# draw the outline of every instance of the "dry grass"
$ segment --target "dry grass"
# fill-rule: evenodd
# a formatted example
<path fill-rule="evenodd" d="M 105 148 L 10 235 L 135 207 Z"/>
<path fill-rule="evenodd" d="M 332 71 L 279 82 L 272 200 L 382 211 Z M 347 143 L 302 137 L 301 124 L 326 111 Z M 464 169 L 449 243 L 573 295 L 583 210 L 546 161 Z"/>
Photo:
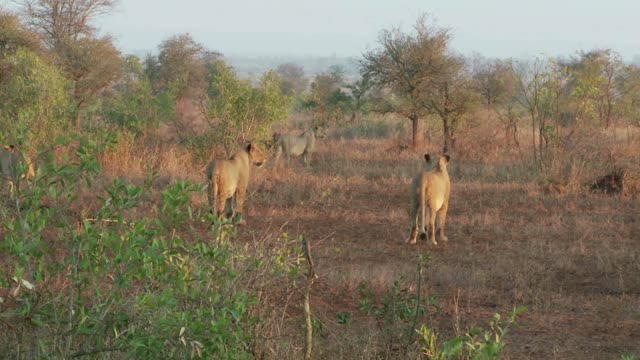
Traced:
<path fill-rule="evenodd" d="M 476 325 L 485 325 L 495 312 L 506 313 L 515 305 L 528 305 L 529 310 L 507 339 L 508 345 L 504 358 L 517 359 L 557 358 L 562 359 L 619 358 L 621 354 L 640 353 L 640 248 L 638 244 L 640 203 L 634 195 L 610 196 L 590 193 L 587 188 L 593 175 L 602 173 L 611 150 L 624 155 L 626 161 L 638 161 L 638 147 L 624 138 L 603 137 L 597 140 L 586 136 L 576 143 L 576 150 L 567 150 L 554 166 L 569 170 L 556 173 L 565 186 L 552 191 L 537 177 L 529 159 L 526 138 L 521 139 L 522 152 L 480 140 L 476 151 L 465 145 L 463 154 L 453 153 L 451 172 L 453 185 L 448 224 L 449 242 L 434 248 L 422 243 L 414 247 L 402 244 L 409 232 L 407 214 L 409 180 L 420 168 L 420 154 L 395 150 L 396 139 L 369 140 L 365 139 L 348 140 L 326 139 L 320 143 L 310 169 L 295 162 L 288 168 L 277 170 L 268 169 L 256 171 L 252 186 L 254 193 L 249 202 L 249 228 L 241 237 L 245 242 L 253 229 L 280 228 L 291 234 L 303 233 L 314 242 L 319 280 L 313 298 L 317 316 L 324 324 L 324 336 L 317 339 L 322 358 L 386 358 L 395 356 L 380 350 L 383 334 L 368 317 L 357 310 L 358 284 L 365 280 L 379 296 L 399 278 L 415 281 L 418 252 L 431 255 L 424 286 L 424 296 L 436 296 L 441 307 L 426 319 L 444 337 Z M 348 326 L 337 324 L 336 312 L 353 313 L 352 323 Z M 592 150 L 587 156 L 577 157 L 587 148 Z"/>
<path fill-rule="evenodd" d="M 312 307 L 323 326 L 322 336 L 316 336 L 317 358 L 338 359 L 402 358 L 397 353 L 381 350 L 386 337 L 373 318 L 357 310 L 359 283 L 368 282 L 377 299 L 400 277 L 407 281 L 414 292 L 418 253 L 430 255 L 423 286 L 423 295 L 437 298 L 438 307 L 422 319 L 445 338 L 477 325 L 486 325 L 494 312 L 506 313 L 515 305 L 527 305 L 530 309 L 508 336 L 504 359 L 616 359 L 622 354 L 640 354 L 640 202 L 636 194 L 607 195 L 589 193 L 589 183 L 610 170 L 612 155 L 621 163 L 639 164 L 638 133 L 627 129 L 618 133 L 578 133 L 569 145 L 559 151 L 547 176 L 540 176 L 531 161 L 528 131 L 520 131 L 520 149 L 502 141 L 502 134 L 487 125 L 466 130 L 451 161 L 452 195 L 447 222 L 449 241 L 434 248 L 421 241 L 416 247 L 402 244 L 409 231 L 407 215 L 410 179 L 422 168 L 422 155 L 400 147 L 403 138 L 345 140 L 332 137 L 319 141 L 309 169 L 295 158 L 288 167 L 255 169 L 246 206 L 248 225 L 240 231 L 240 242 L 255 241 L 256 237 L 283 231 L 293 236 L 303 234 L 312 242 L 319 277 L 312 295 Z M 106 176 L 142 180 L 150 164 L 165 182 L 180 178 L 202 183 L 204 163 L 193 163 L 190 153 L 175 146 L 148 148 L 128 141 L 101 157 Z M 278 310 L 288 303 L 287 312 L 272 311 L 289 325 L 280 327 L 273 340 L 264 342 L 266 358 L 296 359 L 301 355 L 302 340 L 296 333 L 302 323 L 299 301 L 296 297 L 264 304 Z M 349 312 L 353 315 L 348 325 L 337 324 L 337 312 Z M 205 207 L 205 194 L 193 199 L 196 206 Z M 426 150 L 438 150 L 435 144 Z"/>

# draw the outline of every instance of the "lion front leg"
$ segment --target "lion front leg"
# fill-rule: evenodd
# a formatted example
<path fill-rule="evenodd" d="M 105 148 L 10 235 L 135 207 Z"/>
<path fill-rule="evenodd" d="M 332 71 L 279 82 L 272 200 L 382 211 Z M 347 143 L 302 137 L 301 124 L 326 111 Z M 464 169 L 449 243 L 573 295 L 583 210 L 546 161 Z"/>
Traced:
<path fill-rule="evenodd" d="M 246 188 L 245 188 L 239 187 L 241 188 L 238 188 L 235 196 L 236 200 L 236 209 L 235 214 L 241 219 L 238 221 L 238 225 L 245 225 L 246 221 L 243 216 L 243 207 L 245 199 Z"/>
<path fill-rule="evenodd" d="M 213 210 L 214 214 L 218 220 L 220 220 L 224 214 L 226 209 L 227 199 L 221 194 L 217 194 L 214 205 Z"/>

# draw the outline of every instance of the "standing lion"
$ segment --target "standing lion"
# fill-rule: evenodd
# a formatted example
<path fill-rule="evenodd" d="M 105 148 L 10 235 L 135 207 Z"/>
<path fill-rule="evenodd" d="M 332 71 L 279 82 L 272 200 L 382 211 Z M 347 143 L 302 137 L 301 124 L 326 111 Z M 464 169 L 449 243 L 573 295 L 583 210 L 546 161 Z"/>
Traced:
<path fill-rule="evenodd" d="M 35 173 L 33 164 L 28 157 L 22 155 L 14 145 L 0 147 L 0 177 L 2 181 L 6 180 L 9 182 L 10 194 L 12 194 L 15 187 L 21 179 L 25 178 L 30 181 L 35 177 Z"/>
<path fill-rule="evenodd" d="M 265 160 L 265 156 L 261 150 L 253 143 L 249 143 L 236 152 L 229 160 L 212 160 L 208 165 L 206 169 L 206 174 L 208 182 L 208 198 L 213 214 L 219 218 L 224 213 L 227 218 L 232 218 L 235 211 L 240 217 L 239 225 L 247 222 L 242 218 L 242 214 L 246 191 L 249 181 L 251 166 L 254 165 L 261 167 Z M 233 209 L 233 202 L 234 198 L 236 203 L 236 209 Z"/>
<path fill-rule="evenodd" d="M 419 226 L 421 238 L 425 238 L 427 234 L 425 227 L 426 218 L 429 217 L 428 238 L 433 245 L 437 245 L 435 238 L 435 227 L 436 217 L 439 213 L 440 239 L 446 242 L 445 229 L 446 218 L 450 193 L 450 181 L 447 166 L 450 158 L 449 154 L 437 155 L 432 159 L 431 155 L 425 153 L 424 157 L 427 164 L 434 162 L 435 167 L 429 170 L 422 171 L 414 180 L 412 184 L 412 195 L 410 213 L 411 231 L 407 242 L 415 245 Z"/>
<path fill-rule="evenodd" d="M 305 131 L 301 135 L 289 134 L 275 134 L 273 136 L 276 148 L 276 153 L 274 163 L 274 165 L 277 165 L 283 152 L 287 163 L 290 161 L 291 156 L 302 156 L 304 164 L 308 167 L 310 165 L 311 155 L 314 150 L 316 141 L 317 138 L 322 139 L 327 135 L 323 127 L 319 126 L 314 126 L 314 127 Z"/>

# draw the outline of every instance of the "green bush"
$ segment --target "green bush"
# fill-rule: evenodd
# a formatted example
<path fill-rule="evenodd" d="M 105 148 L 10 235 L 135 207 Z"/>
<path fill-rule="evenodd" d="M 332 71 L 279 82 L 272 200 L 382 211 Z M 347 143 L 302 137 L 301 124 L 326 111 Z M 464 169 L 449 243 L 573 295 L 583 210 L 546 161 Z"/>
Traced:
<path fill-rule="evenodd" d="M 229 227 L 217 226 L 205 237 L 201 237 L 201 216 L 190 202 L 190 195 L 201 188 L 189 182 L 177 182 L 160 192 L 161 201 L 156 206 L 147 206 L 154 174 L 150 174 L 144 186 L 136 186 L 117 179 L 100 191 L 95 200 L 98 205 L 89 214 L 85 207 L 80 217 L 66 210 L 80 206 L 79 190 L 85 184 L 91 187 L 93 178 L 100 170 L 95 156 L 112 142 L 112 136 L 96 140 L 77 138 L 77 161 L 58 163 L 52 158 L 44 159 L 33 185 L 16 196 L 15 204 L 0 208 L 0 218 L 4 229 L 0 247 L 3 257 L 0 263 L 0 287 L 4 289 L 0 303 L 1 331 L 4 335 L 0 343 L 0 358 L 67 358 L 87 355 L 122 358 L 187 358 L 196 356 L 205 358 L 232 359 L 252 358 L 256 343 L 254 332 L 261 320 L 257 309 L 258 293 L 289 282 L 295 277 L 300 260 L 299 246 L 283 235 L 281 245 L 271 249 L 253 248 L 232 243 Z M 49 198 L 49 207 L 41 206 L 39 198 Z"/>
<path fill-rule="evenodd" d="M 68 82 L 64 77 L 60 70 L 46 62 L 35 53 L 23 48 L 18 48 L 15 53 L 0 59 L 0 67 L 8 69 L 6 78 L 0 79 L 0 103 L 2 107 L 0 111 L 0 126 L 3 130 L 0 139 L 14 141 L 20 131 L 27 142 L 50 144 L 55 135 L 69 122 L 66 117 L 70 104 L 67 94 Z M 7 136 L 11 139 L 1 139 Z"/>
<path fill-rule="evenodd" d="M 473 328 L 462 336 L 446 340 L 439 344 L 437 340 L 437 335 L 424 324 L 416 331 L 420 334 L 423 344 L 422 351 L 426 358 L 432 360 L 459 359 L 468 359 L 481 360 L 498 359 L 501 352 L 506 345 L 503 338 L 506 336 L 511 325 L 515 323 L 516 317 L 528 309 L 523 306 L 513 309 L 506 322 L 502 321 L 500 315 L 496 313 L 489 324 L 489 329 Z"/>

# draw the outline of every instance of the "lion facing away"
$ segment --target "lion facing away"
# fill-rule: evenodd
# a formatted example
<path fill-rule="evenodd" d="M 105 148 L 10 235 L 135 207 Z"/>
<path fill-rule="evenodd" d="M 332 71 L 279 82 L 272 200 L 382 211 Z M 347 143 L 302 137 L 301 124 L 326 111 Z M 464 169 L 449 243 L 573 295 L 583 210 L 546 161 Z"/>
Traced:
<path fill-rule="evenodd" d="M 251 166 L 253 165 L 261 167 L 265 160 L 265 155 L 255 144 L 249 143 L 236 152 L 229 160 L 212 160 L 208 165 L 206 169 L 206 174 L 208 182 L 208 196 L 209 204 L 214 215 L 218 217 L 224 213 L 227 218 L 231 218 L 234 214 L 233 203 L 235 197 L 236 207 L 235 212 L 239 214 L 241 220 L 238 224 L 244 224 L 247 222 L 242 218 L 242 214 L 246 191 L 249 181 Z"/>
<path fill-rule="evenodd" d="M 326 135 L 324 128 L 320 126 L 314 126 L 314 127 L 305 131 L 301 135 L 289 134 L 273 134 L 276 150 L 274 165 L 278 164 L 281 155 L 284 153 L 287 164 L 290 160 L 291 156 L 302 156 L 305 165 L 309 167 L 311 159 L 311 155 L 314 150 L 316 139 L 317 138 L 323 139 Z"/>
<path fill-rule="evenodd" d="M 439 213 L 440 238 L 444 241 L 448 241 L 445 235 L 445 227 L 450 191 L 450 181 L 447 166 L 450 158 L 447 154 L 431 156 L 425 153 L 424 158 L 428 165 L 433 161 L 433 168 L 429 170 L 424 170 L 414 179 L 411 189 L 411 202 L 410 213 L 411 231 L 407 242 L 415 245 L 418 231 L 420 230 L 421 238 L 425 238 L 428 235 L 425 226 L 426 219 L 429 215 L 428 238 L 432 244 L 437 245 L 435 238 L 435 227 L 436 217 Z M 427 169 L 431 167 L 427 165 Z"/>
<path fill-rule="evenodd" d="M 22 155 L 14 145 L 0 147 L 0 175 L 3 181 L 6 180 L 9 182 L 9 192 L 12 194 L 17 183 L 23 178 L 25 178 L 29 181 L 35 177 L 35 171 L 32 163 L 29 158 Z"/>

